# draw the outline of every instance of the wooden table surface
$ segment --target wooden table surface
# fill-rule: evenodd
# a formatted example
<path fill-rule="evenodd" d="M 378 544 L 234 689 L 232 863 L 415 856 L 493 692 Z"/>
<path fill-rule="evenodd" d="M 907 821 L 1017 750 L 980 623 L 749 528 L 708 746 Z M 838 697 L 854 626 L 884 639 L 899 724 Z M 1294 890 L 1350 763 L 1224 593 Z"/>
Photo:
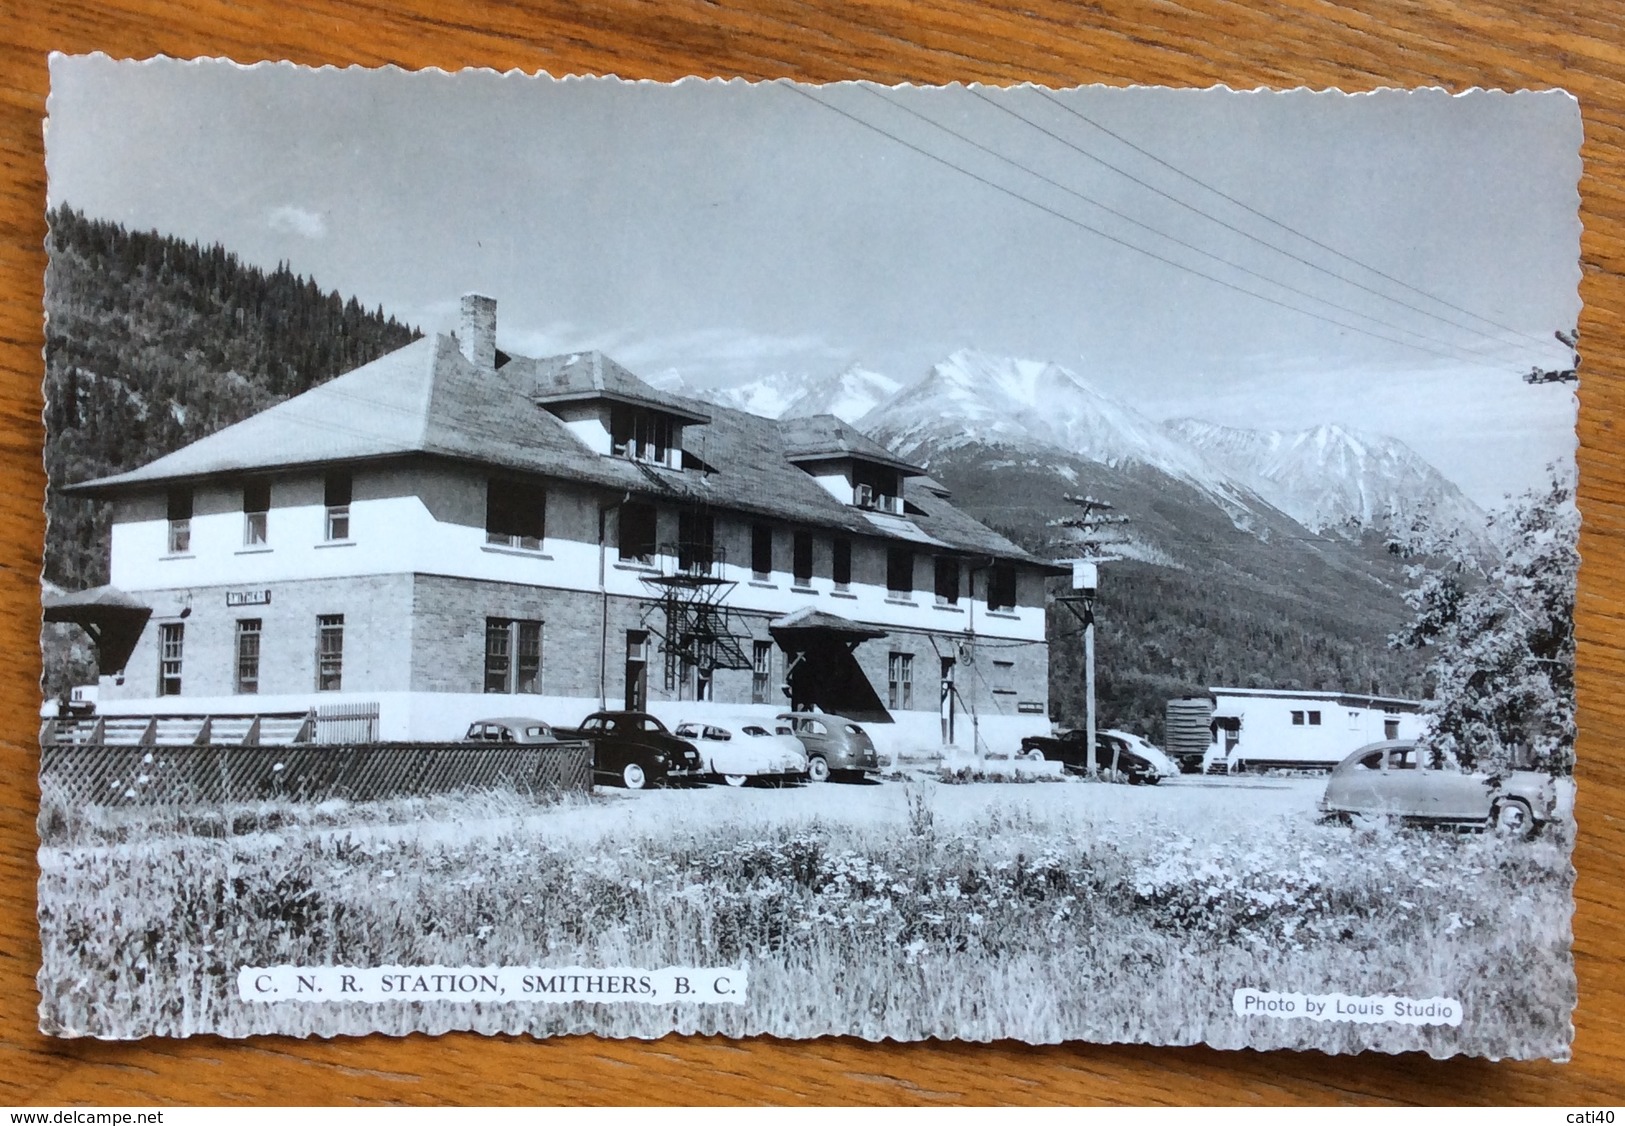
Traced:
<path fill-rule="evenodd" d="M 1625 1102 L 1625 911 L 1624 705 L 1615 686 L 1625 662 L 1625 443 L 1613 428 L 1625 394 L 1617 374 L 1625 357 L 1625 31 L 1622 4 L 1404 0 L 1346 3 L 1317 0 L 1097 0 L 1074 4 L 1030 0 L 1011 10 L 956 0 L 650 2 L 646 0 L 403 0 L 204 0 L 200 2 L 15 0 L 0 7 L 0 492 L 0 810 L 0 1102 L 39 1104 L 457 1102 L 948 1103 L 1469 1102 L 1592 1106 Z M 511 68 L 671 79 L 690 74 L 815 80 L 946 81 L 1340 87 L 1567 88 L 1580 99 L 1585 125 L 1581 502 L 1585 523 L 1580 601 L 1580 822 L 1575 948 L 1580 984 L 1573 1062 L 1561 1064 L 1076 1045 L 1048 1047 L 670 1038 L 653 1043 L 472 1037 L 231 1042 L 212 1038 L 132 1044 L 52 1041 L 36 1033 L 34 885 L 38 590 L 42 534 L 41 319 L 45 193 L 42 129 L 49 50 L 373 65 Z"/>

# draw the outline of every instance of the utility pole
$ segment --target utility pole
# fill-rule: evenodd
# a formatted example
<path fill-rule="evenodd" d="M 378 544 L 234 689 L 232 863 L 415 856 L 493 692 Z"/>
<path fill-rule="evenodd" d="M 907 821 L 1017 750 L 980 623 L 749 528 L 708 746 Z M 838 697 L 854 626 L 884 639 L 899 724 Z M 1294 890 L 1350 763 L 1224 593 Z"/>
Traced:
<path fill-rule="evenodd" d="M 1565 369 L 1550 370 L 1535 366 L 1523 377 L 1524 381 L 1531 384 L 1573 382 L 1578 382 L 1578 371 L 1580 364 L 1578 329 L 1567 332 L 1559 330 L 1554 333 L 1556 339 L 1570 349 L 1573 356 L 1573 365 Z"/>
<path fill-rule="evenodd" d="M 1114 510 L 1110 503 L 1087 496 L 1079 497 L 1064 493 L 1062 498 L 1083 510 L 1078 515 L 1050 521 L 1051 526 L 1081 529 L 1084 533 L 1082 539 L 1083 557 L 1073 559 L 1073 594 L 1060 596 L 1057 600 L 1067 607 L 1080 622 L 1084 638 L 1085 722 L 1086 774 L 1092 780 L 1097 777 L 1096 756 L 1097 709 L 1096 698 L 1094 608 L 1098 586 L 1098 564 L 1108 559 L 1101 553 L 1108 544 L 1122 541 L 1107 539 L 1103 530 L 1109 525 L 1127 524 L 1128 517 L 1106 515 Z M 1069 547 L 1078 541 L 1069 541 Z"/>

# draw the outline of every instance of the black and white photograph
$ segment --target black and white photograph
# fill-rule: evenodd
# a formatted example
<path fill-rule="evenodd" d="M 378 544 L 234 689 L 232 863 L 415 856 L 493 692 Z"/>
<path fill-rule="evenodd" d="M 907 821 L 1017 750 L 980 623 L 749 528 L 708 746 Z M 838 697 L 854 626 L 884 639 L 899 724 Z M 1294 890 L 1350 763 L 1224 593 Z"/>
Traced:
<path fill-rule="evenodd" d="M 502 1034 L 1069 1041 L 1567 1060 L 1571 1052 L 1574 801 L 1580 111 L 1565 92 L 1329 91 L 644 80 L 52 56 L 44 372 L 48 524 L 42 580 L 39 839 L 40 1028 L 57 1037 Z"/>

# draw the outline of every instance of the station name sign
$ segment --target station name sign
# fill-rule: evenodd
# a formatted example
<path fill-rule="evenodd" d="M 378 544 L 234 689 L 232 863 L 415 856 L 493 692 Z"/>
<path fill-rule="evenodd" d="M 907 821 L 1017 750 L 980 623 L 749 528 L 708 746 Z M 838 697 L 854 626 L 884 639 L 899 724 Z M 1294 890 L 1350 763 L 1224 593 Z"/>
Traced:
<path fill-rule="evenodd" d="M 226 604 L 228 608 L 235 607 L 269 605 L 271 601 L 271 592 L 268 588 L 263 590 L 235 591 L 226 591 Z"/>

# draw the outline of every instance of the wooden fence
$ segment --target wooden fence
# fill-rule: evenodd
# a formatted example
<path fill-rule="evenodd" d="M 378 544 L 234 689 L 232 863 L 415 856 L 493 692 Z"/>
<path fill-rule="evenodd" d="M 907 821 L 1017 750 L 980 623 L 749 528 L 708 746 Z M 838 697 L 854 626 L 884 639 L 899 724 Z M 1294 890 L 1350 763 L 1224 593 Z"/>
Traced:
<path fill-rule="evenodd" d="M 296 744 L 277 746 L 207 745 L 184 746 L 62 743 L 41 746 L 41 789 L 49 798 L 74 806 L 184 806 L 277 799 L 313 802 L 334 799 L 365 801 L 481 789 L 500 789 L 524 793 L 588 791 L 592 783 L 592 749 L 587 742 L 547 744 L 446 744 L 384 743 L 344 745 Z"/>

